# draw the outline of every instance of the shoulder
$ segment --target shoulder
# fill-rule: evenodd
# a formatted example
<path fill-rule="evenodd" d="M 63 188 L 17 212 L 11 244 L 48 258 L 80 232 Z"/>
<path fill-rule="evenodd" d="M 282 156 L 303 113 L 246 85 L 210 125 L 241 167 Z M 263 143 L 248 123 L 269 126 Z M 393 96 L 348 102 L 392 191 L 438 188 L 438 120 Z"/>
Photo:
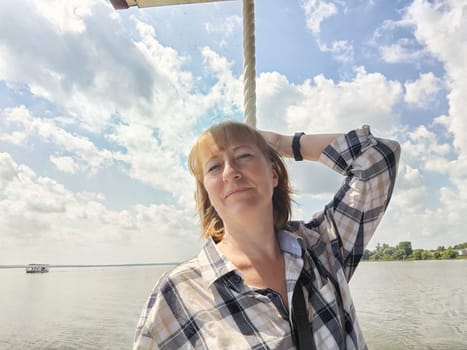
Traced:
<path fill-rule="evenodd" d="M 314 247 L 318 244 L 329 243 L 328 236 L 323 234 L 323 217 L 322 213 L 316 213 L 311 221 L 307 222 L 301 221 L 289 221 L 285 229 L 288 233 L 299 241 L 303 245 L 302 248 L 306 249 L 310 249 Z"/>
<path fill-rule="evenodd" d="M 200 270 L 197 263 L 197 259 L 193 258 L 178 265 L 163 274 L 156 283 L 151 292 L 148 298 L 140 319 L 141 326 L 146 323 L 152 324 L 158 320 L 165 318 L 170 318 L 176 314 L 178 310 L 184 309 L 183 305 L 187 304 L 188 300 L 193 291 L 198 290 L 200 285 L 203 285 Z"/>
<path fill-rule="evenodd" d="M 330 230 L 329 223 L 323 217 L 323 213 L 317 213 L 315 217 L 309 222 L 299 221 L 289 221 L 287 228 L 288 232 L 299 242 L 303 251 L 304 269 L 310 270 L 313 266 L 319 270 L 323 276 L 337 276 L 341 266 L 338 249 L 339 243 L 337 239 L 333 239 L 329 231 Z"/>
<path fill-rule="evenodd" d="M 134 348 L 143 349 L 150 348 L 154 348 L 155 344 L 161 344 L 167 340 L 171 334 L 177 333 L 180 329 L 181 321 L 190 317 L 189 307 L 192 303 L 190 296 L 194 292 L 193 285 L 200 281 L 200 270 L 197 263 L 197 257 L 187 261 L 183 262 L 172 268 L 163 274 L 156 283 L 141 314 L 136 331 Z M 150 347 L 145 345 L 150 343 Z"/>
<path fill-rule="evenodd" d="M 163 274 L 158 281 L 155 286 L 152 294 L 162 294 L 170 292 L 174 288 L 178 289 L 185 288 L 202 278 L 201 270 L 198 262 L 198 258 L 193 258 L 177 265 Z"/>

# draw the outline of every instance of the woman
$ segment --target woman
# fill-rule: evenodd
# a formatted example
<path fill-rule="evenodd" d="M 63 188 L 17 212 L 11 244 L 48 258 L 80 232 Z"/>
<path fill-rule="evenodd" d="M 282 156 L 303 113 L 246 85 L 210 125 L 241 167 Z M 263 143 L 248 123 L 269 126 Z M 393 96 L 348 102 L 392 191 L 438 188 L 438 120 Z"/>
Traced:
<path fill-rule="evenodd" d="M 400 150 L 398 142 L 373 138 L 368 126 L 340 135 L 305 135 L 299 132 L 292 137 L 270 132 L 258 132 L 244 124 L 236 122 L 224 122 L 210 128 L 198 138 L 189 156 L 189 166 L 197 182 L 196 198 L 203 234 L 207 240 L 200 254 L 164 275 L 155 286 L 138 324 L 134 349 L 290 349 L 315 347 L 319 349 L 366 349 L 350 295 L 348 283 L 369 240 L 385 212 L 394 187 Z M 280 156 L 321 162 L 346 177 L 344 184 L 320 213 L 315 214 L 310 222 L 290 222 L 291 201 L 288 175 Z M 311 336 L 307 341 L 302 338 L 307 331 Z M 306 319 L 297 320 L 301 311 Z M 308 341 L 315 344 L 304 345 Z"/>

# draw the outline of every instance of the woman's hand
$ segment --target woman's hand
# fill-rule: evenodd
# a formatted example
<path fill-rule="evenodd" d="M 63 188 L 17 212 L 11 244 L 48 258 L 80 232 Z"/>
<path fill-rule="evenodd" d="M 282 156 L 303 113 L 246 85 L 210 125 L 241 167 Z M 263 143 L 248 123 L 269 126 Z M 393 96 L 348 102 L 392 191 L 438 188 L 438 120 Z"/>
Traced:
<path fill-rule="evenodd" d="M 267 131 L 257 130 L 266 140 L 281 156 L 286 157 L 293 157 L 291 146 L 292 141 L 292 137 L 273 132 Z"/>

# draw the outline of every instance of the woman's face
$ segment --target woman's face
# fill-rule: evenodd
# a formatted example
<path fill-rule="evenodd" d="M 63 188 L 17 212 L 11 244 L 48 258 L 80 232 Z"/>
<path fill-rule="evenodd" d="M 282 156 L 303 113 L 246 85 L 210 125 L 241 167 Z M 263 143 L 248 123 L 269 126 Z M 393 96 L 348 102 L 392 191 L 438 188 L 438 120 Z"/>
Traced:
<path fill-rule="evenodd" d="M 272 199 L 273 191 L 278 183 L 278 177 L 271 163 L 254 143 L 246 141 L 236 141 L 219 148 L 213 140 L 201 158 L 201 162 L 203 174 L 203 183 L 210 200 L 216 211 L 225 224 L 232 220 L 244 220 L 250 216 L 267 218 L 272 220 Z"/>

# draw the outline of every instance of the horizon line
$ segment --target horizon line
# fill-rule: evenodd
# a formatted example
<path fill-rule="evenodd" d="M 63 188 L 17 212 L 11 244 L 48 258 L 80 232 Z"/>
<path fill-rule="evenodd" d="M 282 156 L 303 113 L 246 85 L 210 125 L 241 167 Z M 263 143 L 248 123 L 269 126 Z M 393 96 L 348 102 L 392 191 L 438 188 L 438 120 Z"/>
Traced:
<path fill-rule="evenodd" d="M 47 265 L 47 266 L 55 268 L 80 267 L 117 267 L 122 266 L 120 267 L 137 266 L 159 266 L 176 265 L 180 262 L 156 262 L 154 263 L 127 263 L 105 264 L 55 264 L 35 263 L 31 263 L 34 264 Z M 0 268 L 25 268 L 31 264 L 7 264 L 1 265 L 0 263 Z"/>

